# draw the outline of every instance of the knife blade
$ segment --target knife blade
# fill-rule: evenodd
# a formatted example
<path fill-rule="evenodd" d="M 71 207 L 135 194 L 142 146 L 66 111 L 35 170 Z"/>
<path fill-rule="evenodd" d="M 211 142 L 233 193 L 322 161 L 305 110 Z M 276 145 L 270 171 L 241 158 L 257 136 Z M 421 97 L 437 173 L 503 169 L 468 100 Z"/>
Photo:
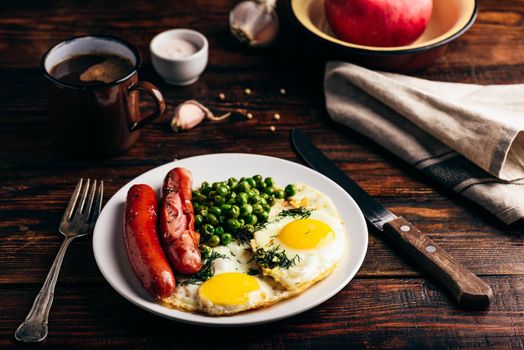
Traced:
<path fill-rule="evenodd" d="M 491 288 L 483 281 L 441 248 L 426 235 L 422 233 L 412 224 L 402 217 L 398 217 L 373 198 L 312 143 L 308 137 L 297 128 L 294 128 L 291 133 L 292 144 L 299 155 L 310 167 L 323 174 L 341 186 L 358 204 L 368 222 L 396 244 L 405 254 L 411 258 L 432 277 L 441 283 L 454 298 L 458 305 L 465 308 L 480 309 L 488 307 L 493 295 Z"/>

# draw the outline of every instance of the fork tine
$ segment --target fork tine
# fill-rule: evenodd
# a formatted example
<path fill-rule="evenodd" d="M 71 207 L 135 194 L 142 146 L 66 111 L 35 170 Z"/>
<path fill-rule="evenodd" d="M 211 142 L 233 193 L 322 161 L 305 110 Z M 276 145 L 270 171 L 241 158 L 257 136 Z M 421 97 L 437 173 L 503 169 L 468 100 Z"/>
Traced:
<path fill-rule="evenodd" d="M 80 214 L 84 212 L 85 205 L 89 190 L 90 186 L 90 181 L 89 177 L 86 181 L 86 184 L 83 186 L 81 196 L 81 201 L 78 207 L 77 213 Z"/>
<path fill-rule="evenodd" d="M 94 206 L 91 218 L 91 221 L 94 223 L 100 213 L 102 207 L 103 197 L 104 187 L 104 183 L 102 179 L 98 188 L 98 189 L 94 203 Z"/>
<path fill-rule="evenodd" d="M 62 221 L 70 220 L 74 211 L 80 192 L 83 183 L 83 179 L 81 178 L 77 184 L 75 189 L 71 197 L 63 216 Z"/>
<path fill-rule="evenodd" d="M 88 190 L 89 196 L 89 198 L 87 204 L 87 208 L 84 212 L 86 217 L 89 217 L 91 213 L 95 196 L 95 195 L 97 188 L 97 182 L 96 178 L 93 182 L 92 186 L 91 184 L 91 189 Z"/>

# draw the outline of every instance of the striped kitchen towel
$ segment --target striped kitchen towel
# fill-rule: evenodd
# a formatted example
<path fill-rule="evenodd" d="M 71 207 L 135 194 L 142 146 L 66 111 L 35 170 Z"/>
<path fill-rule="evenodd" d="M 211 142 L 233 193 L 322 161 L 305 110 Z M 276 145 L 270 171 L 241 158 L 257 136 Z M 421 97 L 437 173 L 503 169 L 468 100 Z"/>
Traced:
<path fill-rule="evenodd" d="M 363 134 L 446 186 L 484 207 L 508 225 L 524 218 L 524 84 L 506 85 L 479 85 L 430 81 L 403 75 L 373 71 L 346 62 L 329 62 L 326 67 L 324 86 L 327 110 L 332 119 Z"/>

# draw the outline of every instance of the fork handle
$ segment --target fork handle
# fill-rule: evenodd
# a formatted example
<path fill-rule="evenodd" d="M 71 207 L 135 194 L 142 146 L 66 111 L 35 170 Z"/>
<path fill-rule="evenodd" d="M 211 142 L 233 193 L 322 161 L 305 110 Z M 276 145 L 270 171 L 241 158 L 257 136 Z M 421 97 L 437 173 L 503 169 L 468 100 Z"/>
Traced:
<path fill-rule="evenodd" d="M 46 338 L 48 331 L 48 319 L 49 313 L 54 297 L 55 286 L 57 281 L 64 256 L 69 245 L 76 236 L 71 236 L 65 238 L 47 276 L 45 281 L 40 291 L 35 299 L 31 309 L 22 324 L 17 329 L 15 333 L 15 337 L 18 341 L 27 342 L 39 342 Z"/>

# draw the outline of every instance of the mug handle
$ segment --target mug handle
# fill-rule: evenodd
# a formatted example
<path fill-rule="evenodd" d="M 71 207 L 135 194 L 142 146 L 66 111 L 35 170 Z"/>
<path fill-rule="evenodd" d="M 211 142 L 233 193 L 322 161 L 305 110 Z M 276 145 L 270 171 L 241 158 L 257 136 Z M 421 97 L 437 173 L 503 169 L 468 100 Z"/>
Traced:
<path fill-rule="evenodd" d="M 166 108 L 166 104 L 163 96 L 159 89 L 154 85 L 148 82 L 143 81 L 139 81 L 128 88 L 128 92 L 136 91 L 141 92 L 147 93 L 154 99 L 156 107 L 156 111 L 150 113 L 145 117 L 140 120 L 133 123 L 129 128 L 130 131 L 134 131 L 142 128 L 156 119 L 161 116 L 164 112 Z"/>

